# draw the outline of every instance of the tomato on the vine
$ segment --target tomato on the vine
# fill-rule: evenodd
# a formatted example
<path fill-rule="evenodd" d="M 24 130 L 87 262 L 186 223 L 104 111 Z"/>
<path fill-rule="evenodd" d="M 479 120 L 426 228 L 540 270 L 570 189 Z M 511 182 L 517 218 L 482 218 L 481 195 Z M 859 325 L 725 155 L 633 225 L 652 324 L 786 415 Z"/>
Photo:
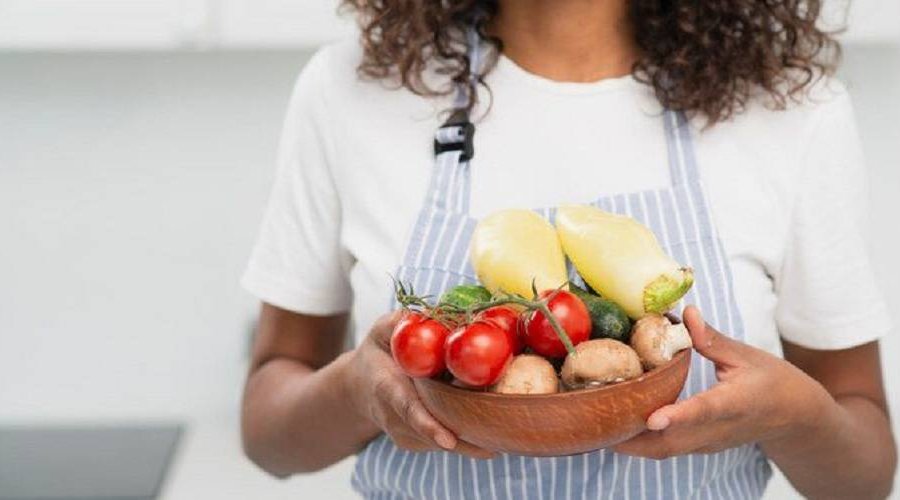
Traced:
<path fill-rule="evenodd" d="M 490 322 L 495 324 L 505 332 L 510 340 L 511 349 L 514 355 L 521 353 L 524 348 L 521 336 L 524 328 L 521 318 L 521 314 L 511 307 L 501 305 L 492 307 L 483 311 L 476 315 L 475 319 Z"/>
<path fill-rule="evenodd" d="M 445 342 L 450 333 L 449 329 L 439 321 L 417 312 L 409 312 L 396 324 L 391 337 L 391 349 L 393 357 L 404 372 L 411 377 L 427 378 L 435 376 L 443 372 L 445 368 L 444 355 Z"/>
<path fill-rule="evenodd" d="M 445 360 L 447 368 L 453 375 L 463 383 L 472 387 L 483 387 L 488 386 L 496 382 L 502 374 L 506 365 L 513 354 L 508 335 L 496 323 L 484 321 L 475 321 L 454 331 L 447 339 L 445 349 Z"/>
<path fill-rule="evenodd" d="M 553 316 L 567 334 L 573 345 L 583 342 L 589 338 L 592 326 L 588 311 L 584 303 L 576 295 L 564 290 L 547 290 L 540 294 L 540 299 L 549 299 L 547 306 Z M 541 311 L 537 310 L 532 312 L 525 322 L 524 338 L 525 344 L 538 354 L 551 358 L 561 358 L 567 354 L 566 348 L 547 318 Z"/>

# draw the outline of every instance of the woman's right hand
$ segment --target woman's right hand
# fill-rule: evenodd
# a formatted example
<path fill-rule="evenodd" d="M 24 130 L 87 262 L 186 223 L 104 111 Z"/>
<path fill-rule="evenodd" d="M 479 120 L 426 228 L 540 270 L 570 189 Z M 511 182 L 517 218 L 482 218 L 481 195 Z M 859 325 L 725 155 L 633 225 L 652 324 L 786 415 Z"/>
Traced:
<path fill-rule="evenodd" d="M 494 453 L 458 439 L 453 433 L 437 421 L 425 408 L 412 383 L 393 359 L 390 350 L 390 338 L 394 327 L 401 317 L 402 311 L 395 311 L 379 318 L 364 341 L 353 351 L 345 380 L 352 407 L 361 415 L 370 420 L 387 434 L 399 448 L 418 452 L 440 449 L 452 451 L 479 459 L 493 458 Z"/>

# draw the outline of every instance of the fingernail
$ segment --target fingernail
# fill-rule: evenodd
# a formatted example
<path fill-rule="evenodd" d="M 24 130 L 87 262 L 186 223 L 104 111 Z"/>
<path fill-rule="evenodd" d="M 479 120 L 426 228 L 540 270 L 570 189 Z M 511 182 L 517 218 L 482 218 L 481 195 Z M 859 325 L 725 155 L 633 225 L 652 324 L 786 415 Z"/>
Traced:
<path fill-rule="evenodd" d="M 647 426 L 649 430 L 656 431 L 661 431 L 667 428 L 670 424 L 670 420 L 667 416 L 654 414 L 655 415 L 651 415 L 647 422 Z"/>
<path fill-rule="evenodd" d="M 455 439 L 451 436 L 446 433 L 437 433 L 435 437 L 436 443 L 441 447 L 447 450 L 451 450 L 455 448 L 456 444 Z"/>

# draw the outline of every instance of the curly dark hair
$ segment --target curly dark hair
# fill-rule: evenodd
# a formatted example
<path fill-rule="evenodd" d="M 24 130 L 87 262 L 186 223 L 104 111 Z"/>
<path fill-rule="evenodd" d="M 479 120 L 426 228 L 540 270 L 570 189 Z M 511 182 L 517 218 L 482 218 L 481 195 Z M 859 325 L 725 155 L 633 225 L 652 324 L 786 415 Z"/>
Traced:
<path fill-rule="evenodd" d="M 819 78 L 832 74 L 840 57 L 840 47 L 831 34 L 817 27 L 822 0 L 629 0 L 630 18 L 641 56 L 631 69 L 635 79 L 652 87 L 659 102 L 667 108 L 705 117 L 709 125 L 725 120 L 742 111 L 750 99 L 760 90 L 771 98 L 771 104 L 778 110 L 802 98 L 807 88 Z M 447 95 L 454 90 L 450 82 L 469 84 L 469 110 L 476 104 L 477 96 L 465 47 L 465 33 L 472 25 L 494 48 L 493 55 L 475 80 L 484 86 L 483 75 L 490 70 L 503 46 L 502 40 L 488 35 L 486 29 L 499 10 L 498 0 L 343 0 L 343 5 L 356 12 L 361 26 L 364 55 L 358 71 L 365 77 L 382 80 L 392 79 L 416 94 L 427 96 Z M 443 84 L 426 81 L 426 71 L 431 68 L 448 79 Z"/>

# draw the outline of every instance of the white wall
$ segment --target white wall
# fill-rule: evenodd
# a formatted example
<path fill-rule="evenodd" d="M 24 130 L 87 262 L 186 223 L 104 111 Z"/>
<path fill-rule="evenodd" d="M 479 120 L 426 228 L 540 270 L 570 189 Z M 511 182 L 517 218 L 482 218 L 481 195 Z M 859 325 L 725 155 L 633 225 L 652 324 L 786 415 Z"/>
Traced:
<path fill-rule="evenodd" d="M 882 341 L 882 361 L 889 396 L 894 415 L 900 415 L 900 362 L 900 304 L 900 296 L 897 292 L 897 285 L 900 280 L 900 232 L 898 224 L 900 213 L 900 46 L 847 49 L 842 74 L 853 96 L 861 135 L 869 167 L 870 201 L 870 230 L 871 254 L 875 270 L 893 314 L 895 328 L 893 334 Z"/>
<path fill-rule="evenodd" d="M 101 55 L 1 55 L 0 65 L 0 418 L 77 418 L 219 414 L 234 411 L 242 373 L 246 338 L 255 310 L 254 301 L 240 290 L 236 282 L 253 240 L 270 181 L 278 129 L 289 90 L 306 54 L 231 54 Z"/>
<path fill-rule="evenodd" d="M 29 420 L 170 417 L 198 420 L 234 415 L 243 375 L 245 343 L 256 305 L 236 284 L 254 236 L 272 174 L 272 160 L 283 108 L 294 76 L 308 56 L 300 52 L 277 53 L 0 55 L 0 420 Z M 900 310 L 900 295 L 892 292 L 900 276 L 900 236 L 896 228 L 900 199 L 900 50 L 887 48 L 849 49 L 844 73 L 853 91 L 871 168 L 873 219 L 873 259 L 893 309 Z M 900 341 L 895 335 L 884 342 L 885 369 L 894 413 L 900 413 Z M 776 482 L 770 492 L 771 498 L 784 498 L 786 485 Z"/>

